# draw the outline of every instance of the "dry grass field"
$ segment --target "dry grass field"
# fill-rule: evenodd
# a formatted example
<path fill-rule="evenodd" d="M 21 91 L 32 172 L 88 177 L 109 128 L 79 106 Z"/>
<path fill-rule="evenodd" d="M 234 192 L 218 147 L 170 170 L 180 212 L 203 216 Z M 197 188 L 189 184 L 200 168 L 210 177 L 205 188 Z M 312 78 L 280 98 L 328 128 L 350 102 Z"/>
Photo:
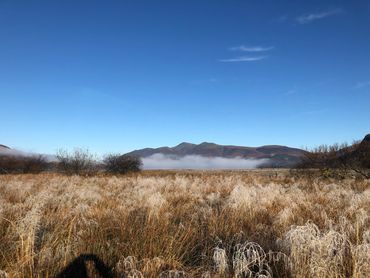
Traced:
<path fill-rule="evenodd" d="M 25 175 L 0 175 L 0 277 L 53 277 L 65 267 L 69 262 L 82 253 L 93 253 L 100 257 L 120 277 L 370 277 L 370 181 L 350 179 L 338 180 L 291 176 L 288 171 L 258 170 L 252 171 L 185 171 L 179 172 L 150 171 L 120 177 L 112 176 L 78 177 L 53 174 Z"/>

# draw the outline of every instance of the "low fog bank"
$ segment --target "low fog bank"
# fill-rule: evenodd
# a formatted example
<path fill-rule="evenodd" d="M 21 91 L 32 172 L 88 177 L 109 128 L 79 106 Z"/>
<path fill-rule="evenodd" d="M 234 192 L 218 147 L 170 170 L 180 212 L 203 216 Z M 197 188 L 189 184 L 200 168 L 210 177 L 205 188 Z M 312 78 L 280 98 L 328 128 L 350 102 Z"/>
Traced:
<path fill-rule="evenodd" d="M 4 156 L 17 157 L 21 158 L 24 157 L 36 157 L 42 155 L 45 159 L 48 162 L 52 162 L 57 161 L 57 159 L 54 155 L 42 154 L 35 153 L 22 151 L 21 150 L 2 148 L 0 148 L 0 156 Z"/>
<path fill-rule="evenodd" d="M 196 155 L 189 155 L 182 157 L 178 157 L 169 155 L 157 154 L 153 155 L 142 159 L 144 169 L 200 169 L 254 169 L 268 162 L 268 159 L 246 159 L 238 157 L 234 158 L 212 157 L 208 157 Z"/>
<path fill-rule="evenodd" d="M 25 152 L 13 149 L 1 148 L 0 149 L 0 155 L 11 156 L 18 156 L 23 157 L 28 156 L 32 156 L 32 154 L 30 153 Z"/>

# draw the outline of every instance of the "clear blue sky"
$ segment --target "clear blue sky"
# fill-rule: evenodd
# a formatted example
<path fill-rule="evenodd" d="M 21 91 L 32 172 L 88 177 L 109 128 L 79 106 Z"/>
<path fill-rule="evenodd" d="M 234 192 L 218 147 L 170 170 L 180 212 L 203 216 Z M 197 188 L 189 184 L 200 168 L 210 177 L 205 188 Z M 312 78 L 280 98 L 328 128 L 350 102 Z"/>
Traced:
<path fill-rule="evenodd" d="M 264 1 L 214 1 L 191 0 L 177 1 L 100 1 L 56 0 L 34 1 L 0 0 L 0 143 L 29 151 L 52 153 L 59 148 L 86 147 L 95 152 L 124 152 L 143 147 L 172 146 L 184 141 L 199 143 L 203 141 L 250 146 L 277 144 L 299 147 L 360 139 L 370 131 L 370 2 L 366 0 L 346 1 Z"/>

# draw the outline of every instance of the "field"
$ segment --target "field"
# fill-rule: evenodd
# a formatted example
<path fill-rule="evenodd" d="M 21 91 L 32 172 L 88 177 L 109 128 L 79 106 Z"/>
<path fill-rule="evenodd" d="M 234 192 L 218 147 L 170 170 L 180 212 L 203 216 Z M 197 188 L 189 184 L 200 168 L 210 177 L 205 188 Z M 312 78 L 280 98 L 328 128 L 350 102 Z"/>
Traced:
<path fill-rule="evenodd" d="M 258 170 L 252 171 L 150 171 L 124 176 L 97 176 L 93 177 L 65 176 L 57 174 L 21 175 L 0 175 L 0 277 L 54 277 L 71 261 L 83 252 L 97 255 L 119 277 L 370 277 L 370 181 L 351 179 L 336 180 L 320 178 L 314 175 L 296 176 L 285 170 Z"/>

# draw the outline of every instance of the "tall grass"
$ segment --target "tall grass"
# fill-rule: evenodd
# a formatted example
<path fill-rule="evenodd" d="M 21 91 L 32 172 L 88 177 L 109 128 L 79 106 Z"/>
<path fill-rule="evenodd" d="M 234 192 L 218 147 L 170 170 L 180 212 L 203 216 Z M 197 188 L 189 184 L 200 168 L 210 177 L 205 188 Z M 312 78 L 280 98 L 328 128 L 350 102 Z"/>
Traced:
<path fill-rule="evenodd" d="M 82 253 L 92 253 L 97 255 L 112 268 L 116 274 L 131 277 L 366 277 L 370 272 L 370 181 L 350 179 L 340 180 L 292 177 L 287 171 L 170 172 L 146 172 L 121 177 L 109 176 L 82 177 L 52 174 L 30 175 L 0 175 L 0 277 L 53 277 L 65 267 L 69 262 Z"/>

